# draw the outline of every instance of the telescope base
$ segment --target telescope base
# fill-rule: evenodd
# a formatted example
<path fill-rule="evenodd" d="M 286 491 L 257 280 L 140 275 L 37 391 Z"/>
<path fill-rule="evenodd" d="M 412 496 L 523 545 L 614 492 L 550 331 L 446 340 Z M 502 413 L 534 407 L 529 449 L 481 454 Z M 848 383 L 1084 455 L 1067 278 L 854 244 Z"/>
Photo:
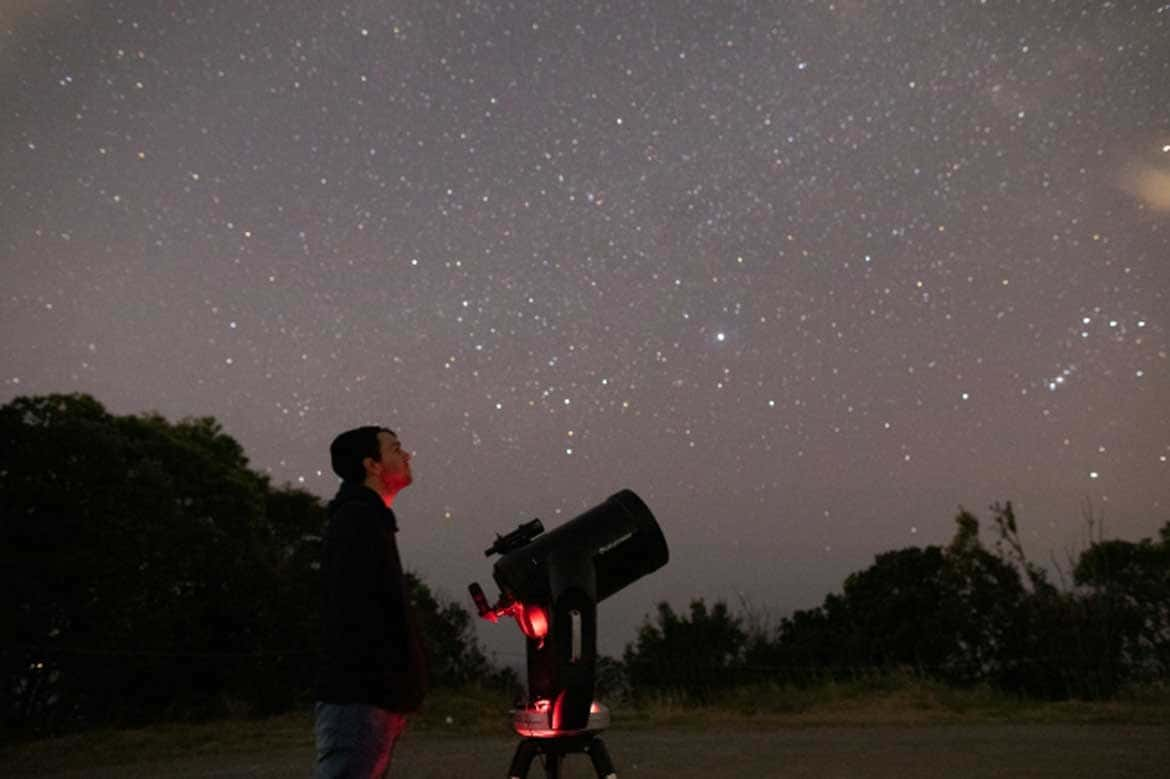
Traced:
<path fill-rule="evenodd" d="M 516 750 L 509 772 L 509 779 L 527 779 L 529 770 L 534 759 L 539 755 L 544 755 L 545 779 L 560 779 L 562 763 L 565 757 L 570 754 L 586 754 L 590 757 L 598 779 L 617 779 L 617 775 L 603 741 L 599 736 L 590 731 L 582 734 L 544 738 L 529 737 L 521 741 Z"/>

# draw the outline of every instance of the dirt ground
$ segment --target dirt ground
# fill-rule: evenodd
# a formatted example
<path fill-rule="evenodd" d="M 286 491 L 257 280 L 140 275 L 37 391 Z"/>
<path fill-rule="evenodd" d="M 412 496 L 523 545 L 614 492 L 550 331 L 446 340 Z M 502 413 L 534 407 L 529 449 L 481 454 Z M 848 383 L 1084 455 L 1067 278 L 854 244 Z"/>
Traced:
<path fill-rule="evenodd" d="M 967 725 L 794 728 L 763 731 L 658 730 L 612 731 L 603 735 L 621 779 L 707 779 L 711 777 L 757 777 L 833 779 L 864 777 L 915 779 L 922 777 L 1050 777 L 1064 779 L 1112 777 L 1170 777 L 1170 726 L 1166 725 Z M 217 779 L 306 777 L 310 775 L 311 746 L 276 751 L 188 757 L 162 762 L 53 772 L 48 766 L 4 765 L 4 776 L 34 776 L 58 779 L 130 777 L 213 777 Z M 400 744 L 389 777 L 460 779 L 506 776 L 516 741 L 500 738 L 466 738 L 407 733 Z M 573 756 L 566 762 L 563 779 L 584 779 L 595 776 L 586 756 Z M 540 763 L 533 763 L 530 779 L 544 779 Z"/>

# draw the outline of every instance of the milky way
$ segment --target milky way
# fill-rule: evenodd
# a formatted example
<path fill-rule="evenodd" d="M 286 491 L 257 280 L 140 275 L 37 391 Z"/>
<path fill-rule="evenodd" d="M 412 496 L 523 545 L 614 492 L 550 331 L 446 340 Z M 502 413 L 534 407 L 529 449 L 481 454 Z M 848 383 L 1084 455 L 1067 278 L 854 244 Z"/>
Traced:
<path fill-rule="evenodd" d="M 245 447 L 255 468 L 325 497 L 336 489 L 326 450 L 335 432 L 368 421 L 392 426 L 415 453 L 416 484 L 398 499 L 403 557 L 430 582 L 461 602 L 467 581 L 491 578 L 481 551 L 497 533 L 537 515 L 553 526 L 627 486 L 654 508 L 672 546 L 672 563 L 602 607 L 602 649 L 615 653 L 658 599 L 723 598 L 775 615 L 814 604 L 884 549 L 949 541 L 960 504 L 986 518 L 991 501 L 1014 500 L 1029 553 L 1056 567 L 1085 544 L 1090 513 L 1111 535 L 1138 540 L 1170 519 L 1170 338 L 1170 4 L 1065 2 L 537 3 L 84 2 L 0 1 L 0 395 L 90 392 L 115 412 L 216 417 Z M 490 645 L 519 650 L 519 637 L 498 627 L 483 632 Z"/>

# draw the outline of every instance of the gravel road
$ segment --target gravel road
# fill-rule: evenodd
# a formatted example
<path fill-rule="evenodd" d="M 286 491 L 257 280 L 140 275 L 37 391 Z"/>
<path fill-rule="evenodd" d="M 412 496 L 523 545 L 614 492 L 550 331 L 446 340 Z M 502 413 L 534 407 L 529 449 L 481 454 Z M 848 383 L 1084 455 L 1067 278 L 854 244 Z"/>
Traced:
<path fill-rule="evenodd" d="M 1170 778 L 1170 725 L 996 725 L 821 727 L 761 731 L 707 730 L 657 730 L 613 731 L 603 735 L 621 779 L 694 779 L 754 777 L 837 779 L 860 777 L 911 779 L 930 777 L 1049 777 L 1067 779 L 1113 777 Z M 308 777 L 312 750 L 307 744 L 301 748 L 271 752 L 192 756 L 165 762 L 53 772 L 49 766 L 4 765 L 3 775 L 69 779 L 214 777 L 220 779 Z M 417 779 L 505 778 L 516 741 L 502 738 L 462 738 L 408 733 L 400 744 L 390 776 Z M 587 757 L 577 756 L 567 760 L 563 779 L 588 779 L 594 775 Z M 529 774 L 531 779 L 544 779 L 538 762 Z"/>

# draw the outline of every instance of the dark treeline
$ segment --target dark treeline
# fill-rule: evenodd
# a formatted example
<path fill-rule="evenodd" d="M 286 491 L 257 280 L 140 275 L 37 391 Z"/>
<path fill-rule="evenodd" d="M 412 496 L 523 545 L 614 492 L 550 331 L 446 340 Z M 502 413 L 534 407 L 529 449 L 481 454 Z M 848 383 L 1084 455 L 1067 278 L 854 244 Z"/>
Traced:
<path fill-rule="evenodd" d="M 104 724 L 138 724 L 151 721 L 279 712 L 310 702 L 318 639 L 318 559 L 325 518 L 323 502 L 303 490 L 273 486 L 265 476 L 250 469 L 241 446 L 208 417 L 170 423 L 158 415 L 116 416 L 84 394 L 18 398 L 0 409 L 0 581 L 4 594 L 0 617 L 1 708 L 8 734 L 53 732 Z M 435 594 L 417 576 L 409 576 L 412 595 L 429 648 L 433 684 L 453 687 L 473 681 L 513 684 L 515 674 L 493 667 L 477 644 L 469 612 Z"/>
<path fill-rule="evenodd" d="M 250 468 L 241 446 L 210 417 L 170 422 L 157 415 L 114 416 L 88 395 L 21 397 L 0 408 L 0 574 L 4 597 L 0 618 L 0 707 L 8 735 L 55 732 L 99 725 L 279 712 L 310 703 L 318 628 L 317 564 L 325 514 L 321 500 L 305 491 L 277 486 Z M 662 603 L 620 660 L 603 658 L 597 673 L 602 692 L 652 695 L 666 691 L 700 703 L 735 685 L 808 684 L 865 673 L 905 669 L 957 685 L 983 684 L 1029 696 L 1103 698 L 1131 684 L 1170 677 L 1170 522 L 1157 539 L 1135 543 L 1097 539 L 1074 561 L 1072 587 L 1058 587 L 1024 556 L 1011 504 L 992 507 L 996 541 L 990 550 L 982 545 L 977 518 L 962 511 L 951 545 L 887 551 L 817 607 L 770 625 L 759 616 L 697 601 L 682 615 Z M 475 682 L 511 690 L 517 676 L 489 662 L 475 639 L 470 613 L 411 576 L 412 594 L 429 649 L 434 684 L 453 687 Z"/>
<path fill-rule="evenodd" d="M 702 600 L 691 602 L 689 614 L 679 614 L 663 602 L 653 619 L 647 618 L 624 657 L 626 680 L 635 695 L 668 693 L 691 701 L 708 701 L 731 688 L 759 684 L 804 685 L 904 672 L 958 686 L 982 685 L 1023 696 L 1053 700 L 1111 698 L 1128 686 L 1170 683 L 1170 521 L 1161 528 L 1159 540 L 1095 540 L 1072 563 L 1072 586 L 1059 587 L 1024 554 L 1012 505 L 991 506 L 996 540 L 990 550 L 981 543 L 977 517 L 960 509 L 954 540 L 947 547 L 906 548 L 879 554 L 871 566 L 846 578 L 842 593 L 829 595 L 820 607 L 796 612 L 772 627 L 757 613 L 734 614 L 723 601 L 709 608 Z"/>

